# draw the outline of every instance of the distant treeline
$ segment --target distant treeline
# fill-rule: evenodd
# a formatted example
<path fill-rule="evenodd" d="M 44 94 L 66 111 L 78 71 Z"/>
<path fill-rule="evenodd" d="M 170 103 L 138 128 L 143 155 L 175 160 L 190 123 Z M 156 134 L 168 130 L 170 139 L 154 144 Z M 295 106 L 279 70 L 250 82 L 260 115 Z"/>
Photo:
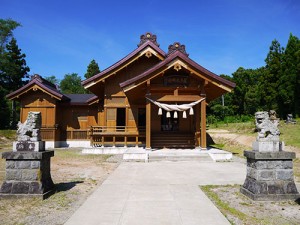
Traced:
<path fill-rule="evenodd" d="M 230 118 L 234 117 L 244 119 L 249 118 L 249 116 L 253 116 L 255 112 L 261 110 L 268 111 L 272 109 L 275 110 L 280 118 L 285 119 L 287 114 L 293 114 L 294 117 L 300 117 L 300 41 L 297 37 L 290 34 L 287 45 L 284 49 L 277 40 L 273 40 L 265 60 L 265 66 L 257 69 L 245 69 L 241 67 L 230 76 L 226 75 L 220 75 L 223 77 L 236 83 L 236 87 L 232 93 L 224 94 L 223 99 L 219 98 L 209 103 L 208 112 L 209 118 L 212 120 L 224 120 L 224 118 Z"/>

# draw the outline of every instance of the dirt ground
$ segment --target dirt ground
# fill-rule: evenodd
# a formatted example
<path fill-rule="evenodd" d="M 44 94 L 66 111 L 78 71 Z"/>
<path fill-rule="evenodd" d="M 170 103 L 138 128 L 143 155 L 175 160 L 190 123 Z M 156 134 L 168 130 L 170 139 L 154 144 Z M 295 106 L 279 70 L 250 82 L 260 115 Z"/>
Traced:
<path fill-rule="evenodd" d="M 300 198 L 297 202 L 293 201 L 274 202 L 258 201 L 253 201 L 239 192 L 240 185 L 236 185 L 234 186 L 218 186 L 209 188 L 217 194 L 217 198 L 220 200 L 222 207 L 218 206 L 219 208 L 232 224 L 240 225 L 243 224 L 255 225 L 262 224 L 274 224 L 278 225 L 295 224 L 300 224 Z M 226 130 L 217 130 L 211 130 L 209 133 L 214 140 L 218 140 L 218 138 L 223 138 L 244 146 L 250 150 L 253 142 L 255 140 L 255 136 L 248 136 L 240 134 L 232 133 Z M 286 146 L 284 150 L 295 152 L 297 157 L 294 161 L 294 168 L 295 182 L 297 182 L 298 192 L 300 185 L 300 178 L 299 174 L 300 168 L 300 149 L 292 146 Z M 235 159 L 246 163 L 246 160 L 241 158 Z M 215 204 L 218 205 L 218 204 L 215 200 Z"/>
<path fill-rule="evenodd" d="M 55 150 L 55 157 L 52 158 L 51 165 L 51 170 L 52 178 L 57 188 L 57 193 L 43 201 L 38 199 L 0 199 L 0 224 L 3 225 L 50 225 L 64 224 L 67 220 L 95 189 L 99 185 L 116 169 L 121 160 L 120 156 L 90 155 L 82 155 L 79 148 L 70 150 Z M 299 224 L 300 218 L 300 204 L 292 201 L 284 202 L 255 202 L 239 193 L 239 185 L 233 186 L 217 186 L 210 189 L 215 193 L 221 202 L 226 204 L 225 211 L 220 209 L 232 224 Z M 250 148 L 255 137 L 231 133 L 225 130 L 210 130 L 210 134 L 213 139 L 224 138 Z M 6 151 L 10 151 L 10 140 L 0 140 L 0 153 Z M 5 175 L 4 160 L 0 159 L 0 184 Z M 289 146 L 287 146 L 287 150 L 296 152 L 299 161 L 300 149 Z M 239 161 L 245 162 L 243 158 L 238 158 Z M 298 176 L 295 181 L 300 182 Z"/>
<path fill-rule="evenodd" d="M 239 185 L 233 186 L 221 186 L 210 189 L 217 194 L 219 198 L 223 203 L 227 204 L 223 213 L 232 224 L 239 225 L 250 224 L 248 225 L 270 224 L 270 225 L 277 224 L 275 225 L 299 224 L 300 218 L 300 207 L 299 203 L 293 201 L 273 202 L 268 202 L 254 201 L 245 196 L 239 192 Z"/>
<path fill-rule="evenodd" d="M 40 225 L 53 225 L 64 224 L 67 220 L 79 207 L 93 191 L 93 190 L 105 180 L 107 176 L 115 170 L 118 165 L 118 160 L 109 160 L 110 156 L 100 155 L 95 156 L 91 155 L 81 155 L 80 150 L 76 149 L 71 150 L 55 150 L 55 155 L 51 161 L 51 173 L 53 181 L 56 184 L 57 192 L 46 200 L 42 200 L 34 198 L 24 199 L 0 199 L 0 224 L 3 225 L 21 224 Z M 5 168 L 2 164 L 2 170 Z M 1 178 L 0 183 L 2 183 Z"/>

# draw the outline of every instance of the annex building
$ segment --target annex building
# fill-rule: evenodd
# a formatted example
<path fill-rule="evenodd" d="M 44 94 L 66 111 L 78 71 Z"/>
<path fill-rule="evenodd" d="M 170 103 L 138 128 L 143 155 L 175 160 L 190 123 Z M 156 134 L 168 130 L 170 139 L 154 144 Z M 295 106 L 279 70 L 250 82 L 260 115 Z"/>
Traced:
<path fill-rule="evenodd" d="M 177 42 L 169 46 L 168 52 L 164 52 L 157 43 L 156 34 L 147 33 L 141 36 L 140 41 L 136 49 L 120 60 L 100 73 L 82 82 L 83 87 L 87 89 L 93 94 L 62 94 L 54 84 L 47 81 L 38 75 L 34 75 L 29 83 L 7 96 L 11 100 L 19 101 L 21 105 L 20 121 L 25 122 L 29 111 L 40 111 L 42 115 L 42 138 L 46 143 L 46 147 L 63 147 L 141 146 L 147 149 L 160 148 L 199 148 L 206 149 L 207 145 L 206 138 L 206 107 L 209 102 L 232 90 L 235 84 L 216 75 L 189 58 L 184 45 Z"/>

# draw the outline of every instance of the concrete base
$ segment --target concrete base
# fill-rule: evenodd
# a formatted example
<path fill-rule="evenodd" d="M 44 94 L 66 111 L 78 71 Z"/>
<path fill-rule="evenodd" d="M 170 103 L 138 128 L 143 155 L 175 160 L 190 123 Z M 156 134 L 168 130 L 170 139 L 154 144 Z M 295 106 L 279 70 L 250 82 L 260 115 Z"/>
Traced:
<path fill-rule="evenodd" d="M 278 140 L 279 141 L 257 141 L 253 142 L 252 146 L 254 151 L 265 152 L 283 151 L 284 151 L 284 146 L 285 146 L 284 142 L 282 142 Z"/>
<path fill-rule="evenodd" d="M 145 149 L 131 148 L 127 150 L 126 150 L 123 155 L 123 160 L 126 161 L 133 161 L 148 162 L 148 158 L 149 156 L 148 152 Z"/>
<path fill-rule="evenodd" d="M 207 161 L 227 161 L 232 159 L 232 153 L 226 151 L 213 148 L 210 148 L 204 151 L 197 149 L 165 149 L 148 151 L 147 149 L 135 147 L 130 148 L 122 147 L 101 147 L 97 148 L 86 148 L 82 150 L 82 154 L 123 154 L 123 161 L 139 161 L 143 162 L 154 161 L 160 161 L 164 160 L 171 161 L 188 161 L 192 160 Z"/>
<path fill-rule="evenodd" d="M 247 172 L 246 179 L 243 185 L 240 190 L 243 194 L 254 200 L 263 201 L 295 200 L 300 198 L 299 192 L 298 192 L 294 181 L 293 170 L 293 161 L 292 161 L 295 157 L 295 152 L 286 152 L 282 151 L 276 152 L 267 152 L 245 151 L 244 154 L 247 159 Z"/>
<path fill-rule="evenodd" d="M 6 159 L 6 176 L 4 181 L 0 189 L 0 198 L 17 197 L 17 198 L 24 197 L 39 197 L 44 199 L 55 192 L 55 186 L 52 180 L 50 170 L 50 160 L 54 155 L 54 151 L 46 151 L 42 152 L 6 152 L 2 153 L 2 158 Z"/>
<path fill-rule="evenodd" d="M 89 147 L 91 148 L 84 148 L 82 151 L 83 154 L 108 154 L 112 155 L 117 154 L 124 154 L 127 150 L 129 148 L 121 147 L 99 147 L 93 148 Z"/>
<path fill-rule="evenodd" d="M 228 161 L 232 159 L 232 154 L 233 153 L 222 150 L 216 149 L 210 149 L 208 152 L 208 153 L 213 160 L 216 161 Z"/>

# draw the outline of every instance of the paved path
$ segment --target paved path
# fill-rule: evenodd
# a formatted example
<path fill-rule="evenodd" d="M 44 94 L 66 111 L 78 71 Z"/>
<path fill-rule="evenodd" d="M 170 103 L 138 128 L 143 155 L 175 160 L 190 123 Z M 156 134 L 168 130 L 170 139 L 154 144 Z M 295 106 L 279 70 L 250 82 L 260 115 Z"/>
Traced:
<path fill-rule="evenodd" d="M 230 224 L 227 220 L 199 188 L 199 185 L 214 184 L 242 184 L 246 175 L 246 165 L 236 162 L 227 162 L 221 163 L 189 161 L 191 162 L 163 162 L 141 163 L 122 163 L 108 178 L 86 201 L 73 215 L 67 222 L 66 225 L 151 225 L 215 225 Z"/>

